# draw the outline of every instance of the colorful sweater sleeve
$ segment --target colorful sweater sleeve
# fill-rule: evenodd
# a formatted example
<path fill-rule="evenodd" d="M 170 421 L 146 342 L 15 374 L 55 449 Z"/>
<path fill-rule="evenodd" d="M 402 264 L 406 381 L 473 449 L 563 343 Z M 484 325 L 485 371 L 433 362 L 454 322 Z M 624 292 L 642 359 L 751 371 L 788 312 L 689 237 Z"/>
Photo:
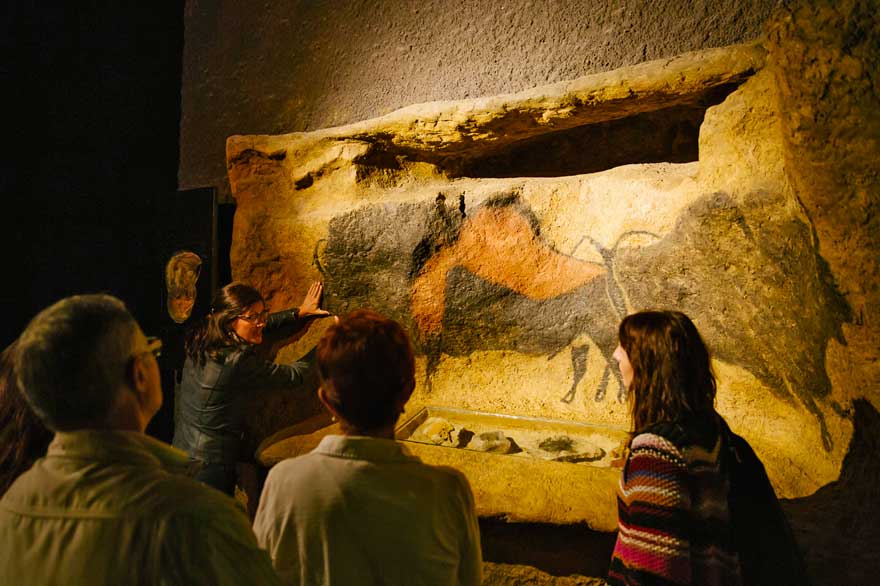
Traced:
<path fill-rule="evenodd" d="M 610 566 L 608 579 L 611 584 L 624 585 L 643 585 L 692 584 L 689 535 L 690 501 L 687 464 L 679 450 L 662 436 L 641 433 L 632 440 L 631 451 L 621 479 L 618 497 L 618 535 Z"/>

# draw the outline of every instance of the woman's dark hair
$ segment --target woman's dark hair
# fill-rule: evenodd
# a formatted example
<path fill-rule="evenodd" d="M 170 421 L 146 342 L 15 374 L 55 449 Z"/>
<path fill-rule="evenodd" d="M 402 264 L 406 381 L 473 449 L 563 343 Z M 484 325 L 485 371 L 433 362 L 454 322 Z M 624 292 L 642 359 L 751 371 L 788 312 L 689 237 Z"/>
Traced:
<path fill-rule="evenodd" d="M 414 358 L 409 338 L 400 324 L 373 311 L 357 310 L 343 317 L 326 331 L 317 346 L 317 362 L 322 386 L 326 399 L 347 423 L 360 433 L 379 430 L 395 422 L 400 414 L 402 405 L 408 398 L 414 387 Z"/>
<path fill-rule="evenodd" d="M 644 311 L 625 317 L 619 328 L 619 343 L 627 355 L 633 371 L 633 378 L 629 388 L 633 431 L 637 433 L 656 423 L 667 422 L 681 422 L 713 415 L 716 392 L 716 381 L 711 365 L 709 352 L 694 324 L 685 314 L 675 311 Z"/>
<path fill-rule="evenodd" d="M 233 336 L 230 324 L 245 312 L 247 308 L 259 302 L 265 302 L 262 296 L 255 288 L 240 282 L 233 282 L 223 287 L 216 292 L 212 301 L 211 312 L 188 333 L 185 345 L 186 355 L 195 362 L 201 365 L 209 358 L 216 358 L 218 353 L 226 349 L 238 347 L 246 343 L 236 336 Z"/>
<path fill-rule="evenodd" d="M 15 479 L 22 473 L 29 469 L 38 458 L 44 455 L 53 435 L 32 410 L 18 386 L 14 366 L 15 342 L 0 353 L 0 497 L 4 494 Z"/>

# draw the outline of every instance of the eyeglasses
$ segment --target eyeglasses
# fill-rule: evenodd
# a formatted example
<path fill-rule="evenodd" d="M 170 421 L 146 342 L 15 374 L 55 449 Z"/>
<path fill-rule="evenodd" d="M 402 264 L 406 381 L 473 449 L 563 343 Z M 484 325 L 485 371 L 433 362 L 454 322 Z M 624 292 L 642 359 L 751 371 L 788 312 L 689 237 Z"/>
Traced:
<path fill-rule="evenodd" d="M 148 352 L 152 353 L 155 358 L 159 358 L 161 356 L 163 344 L 161 338 L 151 336 L 146 338 L 147 342 L 147 349 L 144 353 Z"/>
<path fill-rule="evenodd" d="M 268 317 L 269 313 L 267 310 L 265 310 L 259 313 L 251 315 L 239 315 L 238 318 L 243 320 L 249 323 L 254 324 L 265 323 Z"/>

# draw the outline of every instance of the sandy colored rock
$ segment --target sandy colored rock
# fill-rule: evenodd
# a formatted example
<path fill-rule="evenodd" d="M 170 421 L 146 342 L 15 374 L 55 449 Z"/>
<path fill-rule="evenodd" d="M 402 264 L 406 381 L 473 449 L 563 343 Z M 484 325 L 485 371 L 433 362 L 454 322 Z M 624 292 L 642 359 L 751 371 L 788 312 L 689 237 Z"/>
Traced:
<path fill-rule="evenodd" d="M 339 170 L 345 159 L 358 158 L 365 168 L 389 176 L 415 163 L 427 163 L 456 175 L 457 169 L 480 157 L 533 137 L 684 105 L 696 106 L 713 98 L 718 91 L 734 87 L 763 66 L 765 51 L 758 43 L 685 54 L 662 62 L 651 62 L 508 95 L 455 102 L 434 102 L 414 105 L 368 121 L 306 133 L 298 133 L 276 136 L 232 136 L 226 141 L 230 183 L 237 202 L 244 197 L 249 180 L 273 174 L 273 170 L 289 157 L 295 158 L 294 174 L 286 179 L 301 189 L 311 186 L 317 178 Z M 410 160 L 406 163 L 398 161 L 397 156 Z"/>
<path fill-rule="evenodd" d="M 774 0 L 657 0 L 649 6 L 642 0 L 512 0 L 502 3 L 464 3 L 452 0 L 369 0 L 357 2 L 331 3 L 278 0 L 254 10 L 248 4 L 217 0 L 203 0 L 186 8 L 182 72 L 180 182 L 182 188 L 216 185 L 221 202 L 231 201 L 223 156 L 225 140 L 231 134 L 274 134 L 337 126 L 380 116 L 410 104 L 506 94 L 693 51 L 743 42 L 757 38 Z"/>
<path fill-rule="evenodd" d="M 429 442 L 436 445 L 443 445 L 456 448 L 457 444 L 458 435 L 454 426 L 448 420 L 438 417 L 433 417 L 426 420 L 423 425 L 418 430 L 419 434 L 418 439 Z"/>
<path fill-rule="evenodd" d="M 828 359 L 835 365 L 836 389 L 859 389 L 851 394 L 841 393 L 840 403 L 846 405 L 851 399 L 864 393 L 876 406 L 880 406 L 880 238 L 880 174 L 877 163 L 880 158 L 880 90 L 877 71 L 880 60 L 880 27 L 877 22 L 880 5 L 876 0 L 864 0 L 842 3 L 827 1 L 783 3 L 768 25 L 768 47 L 771 57 L 770 69 L 778 87 L 784 159 L 799 201 L 813 222 L 820 250 L 852 312 L 852 319 L 843 327 L 845 339 Z"/>
<path fill-rule="evenodd" d="M 781 109 L 780 79 L 795 73 L 776 61 L 767 66 L 761 45 L 746 45 L 684 55 L 504 96 L 415 105 L 376 119 L 310 133 L 230 138 L 227 144 L 229 176 L 238 205 L 233 246 L 234 277 L 257 284 L 275 308 L 296 301 L 310 280 L 324 279 L 326 308 L 339 313 L 366 306 L 400 321 L 411 334 L 417 354 L 417 387 L 404 417 L 425 406 L 444 405 L 485 412 L 626 426 L 626 393 L 612 358 L 620 318 L 633 311 L 657 306 L 681 309 L 693 317 L 712 350 L 719 379 L 718 407 L 736 431 L 753 443 L 781 496 L 804 497 L 836 479 L 852 432 L 850 401 L 876 391 L 854 383 L 854 377 L 871 371 L 878 338 L 854 309 L 855 294 L 870 299 L 870 270 L 836 272 L 830 251 L 841 242 L 829 230 L 817 231 L 821 207 L 802 204 L 806 181 L 797 155 Z M 590 467 L 561 462 L 539 462 L 432 446 L 414 446 L 426 461 L 461 467 L 473 484 L 480 513 L 563 523 L 585 521 L 596 527 L 613 527 L 614 482 L 606 472 L 582 471 Z M 688 160 L 688 149 L 651 150 L 649 162 L 632 160 L 632 137 L 642 133 L 672 145 L 674 137 L 700 144 Z M 867 227 L 852 231 L 867 250 L 852 262 L 878 258 Z M 517 483 L 526 470 L 546 486 L 538 496 Z M 598 508 L 570 505 L 585 490 L 593 491 Z M 867 178 L 866 140 L 851 164 Z M 286 352 L 293 356 L 315 342 L 318 330 Z"/>
<path fill-rule="evenodd" d="M 522 451 L 510 437 L 507 437 L 503 431 L 494 431 L 481 433 L 473 437 L 466 447 L 475 451 L 499 454 L 510 454 Z"/>
<path fill-rule="evenodd" d="M 483 569 L 483 586 L 605 586 L 606 582 L 601 578 L 576 575 L 562 576 L 555 576 L 530 566 L 522 565 L 484 562 Z"/>

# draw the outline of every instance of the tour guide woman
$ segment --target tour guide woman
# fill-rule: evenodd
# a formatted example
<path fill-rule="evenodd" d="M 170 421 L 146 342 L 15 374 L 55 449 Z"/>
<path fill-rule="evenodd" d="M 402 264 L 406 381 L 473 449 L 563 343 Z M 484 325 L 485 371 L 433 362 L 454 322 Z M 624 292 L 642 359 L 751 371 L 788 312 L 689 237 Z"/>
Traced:
<path fill-rule="evenodd" d="M 330 313 L 319 308 L 322 291 L 321 282 L 313 283 L 300 307 L 269 314 L 261 294 L 251 286 L 238 282 L 234 282 L 218 290 L 214 298 L 211 313 L 187 335 L 185 349 L 186 356 L 179 390 L 173 445 L 188 453 L 194 466 L 195 478 L 233 496 L 236 479 L 235 464 L 239 457 L 246 400 L 255 391 L 283 388 L 293 389 L 301 385 L 314 364 L 313 350 L 301 361 L 289 365 L 273 363 L 272 354 L 278 343 L 289 342 L 305 333 L 314 318 L 327 317 Z"/>

